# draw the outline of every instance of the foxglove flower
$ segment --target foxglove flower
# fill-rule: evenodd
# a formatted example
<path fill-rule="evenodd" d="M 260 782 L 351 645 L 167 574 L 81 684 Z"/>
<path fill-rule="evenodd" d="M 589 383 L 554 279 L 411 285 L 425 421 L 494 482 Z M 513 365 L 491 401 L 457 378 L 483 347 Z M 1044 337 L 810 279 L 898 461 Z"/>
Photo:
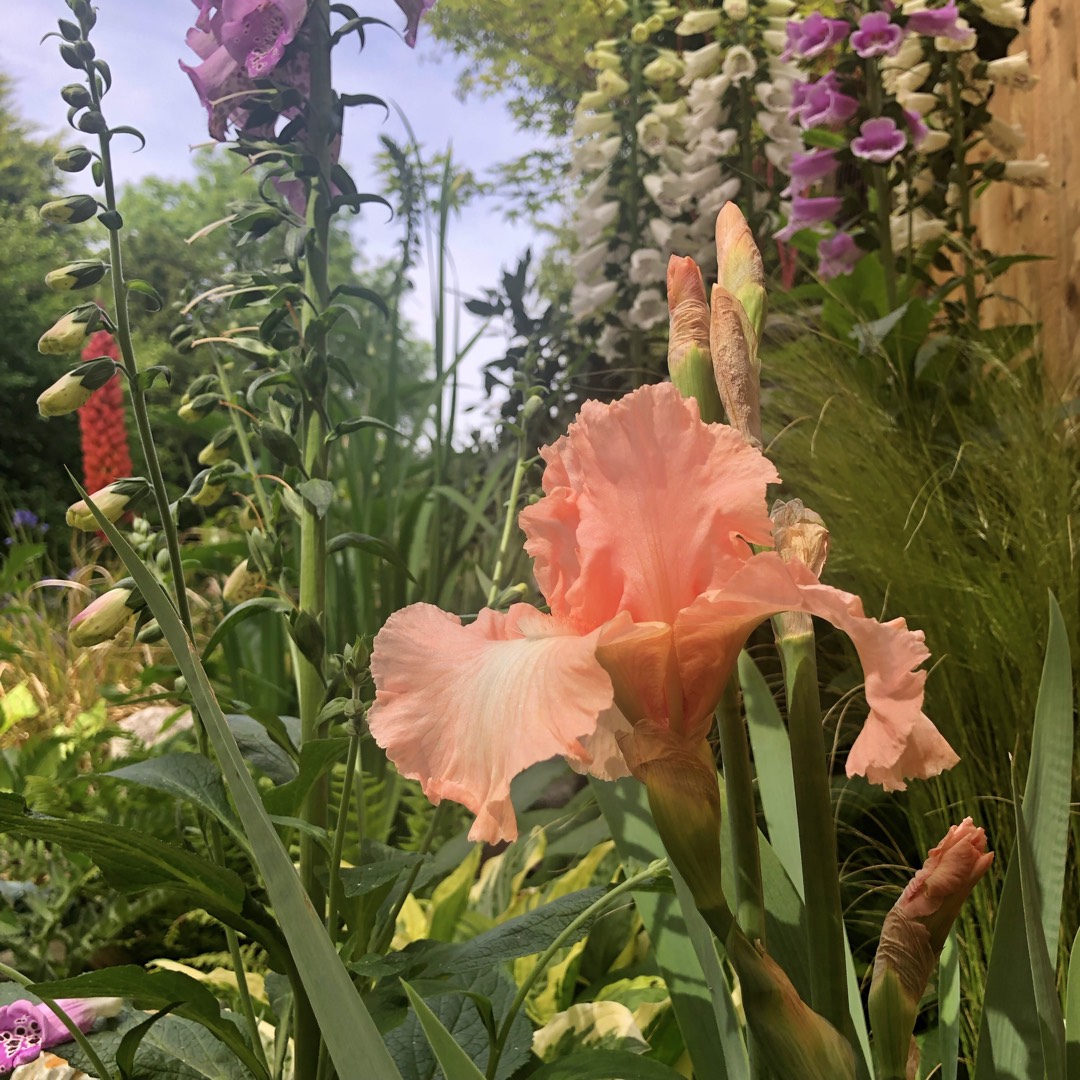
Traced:
<path fill-rule="evenodd" d="M 806 59 L 817 57 L 847 38 L 850 31 L 848 20 L 828 18 L 816 11 L 801 21 L 792 20 L 787 23 L 787 46 L 781 58 L 787 60 L 795 57 Z"/>
<path fill-rule="evenodd" d="M 35 1060 L 46 1049 L 72 1040 L 72 1035 L 56 1014 L 45 1004 L 34 1004 L 23 998 L 0 1007 L 0 1072 L 6 1073 Z M 89 1032 L 99 1018 L 115 1016 L 123 1005 L 119 998 L 61 999 L 55 1002 L 82 1032 Z"/>
<path fill-rule="evenodd" d="M 858 598 L 822 584 L 804 564 L 750 548 L 772 542 L 764 489 L 779 479 L 772 465 L 733 428 L 701 422 L 697 404 L 666 384 L 645 386 L 611 405 L 588 401 L 566 435 L 544 450 L 543 498 L 518 518 L 550 615 L 520 603 L 501 613 L 486 608 L 469 625 L 429 604 L 415 604 L 393 614 L 376 637 L 371 663 L 377 698 L 369 713 L 370 730 L 403 775 L 420 781 L 428 798 L 461 801 L 477 815 L 469 836 L 490 842 L 517 837 L 517 826 L 509 794 L 511 778 L 535 762 L 561 754 L 578 767 L 608 778 L 647 768 L 651 754 L 697 751 L 711 726 L 714 710 L 749 632 L 779 610 L 802 610 L 827 618 L 850 634 L 864 665 L 870 716 L 847 758 L 848 775 L 861 774 L 891 790 L 903 788 L 905 777 L 933 775 L 955 763 L 957 757 L 921 710 L 927 653 L 921 636 L 899 619 L 883 624 L 865 616 Z"/>
<path fill-rule="evenodd" d="M 850 42 L 853 51 L 862 58 L 868 58 L 895 55 L 899 50 L 904 36 L 903 29 L 891 21 L 889 13 L 884 11 L 865 13 L 860 20 L 858 29 L 851 35 Z"/>
<path fill-rule="evenodd" d="M 908 15 L 907 28 L 909 32 L 923 36 L 962 39 L 966 38 L 971 28 L 961 25 L 958 8 L 954 0 L 950 0 L 943 7 L 913 11 Z"/>
<path fill-rule="evenodd" d="M 775 238 L 788 242 L 800 230 L 832 222 L 842 207 L 842 198 L 832 196 L 810 197 L 796 195 L 792 200 L 791 209 L 786 226 L 774 234 Z"/>
<path fill-rule="evenodd" d="M 434 6 L 435 0 L 395 0 L 398 7 L 406 14 L 407 22 L 404 38 L 405 42 L 410 48 L 415 47 L 420 20 L 424 14 Z"/>
<path fill-rule="evenodd" d="M 879 164 L 887 163 L 903 150 L 907 143 L 907 138 L 891 118 L 875 118 L 863 122 L 860 128 L 860 135 L 851 141 L 851 151 L 856 157 Z"/>
<path fill-rule="evenodd" d="M 818 245 L 819 264 L 818 269 L 818 276 L 821 280 L 826 281 L 852 271 L 863 254 L 850 234 L 839 231 L 829 237 L 823 238 Z"/>
<path fill-rule="evenodd" d="M 797 153 L 792 156 L 788 170 L 791 182 L 781 193 L 781 197 L 787 198 L 793 195 L 803 195 L 813 185 L 834 175 L 839 167 L 836 150 L 821 148 L 816 148 L 804 153 Z"/>
<path fill-rule="evenodd" d="M 838 129 L 848 122 L 858 112 L 859 104 L 856 99 L 840 91 L 838 78 L 834 71 L 812 83 L 797 83 L 793 91 L 792 117 L 797 119 L 804 129 L 819 127 Z"/>
<path fill-rule="evenodd" d="M 114 639 L 131 618 L 145 605 L 138 591 L 132 587 L 119 586 L 104 593 L 89 604 L 72 619 L 69 625 L 69 642 L 78 648 L 87 648 Z"/>

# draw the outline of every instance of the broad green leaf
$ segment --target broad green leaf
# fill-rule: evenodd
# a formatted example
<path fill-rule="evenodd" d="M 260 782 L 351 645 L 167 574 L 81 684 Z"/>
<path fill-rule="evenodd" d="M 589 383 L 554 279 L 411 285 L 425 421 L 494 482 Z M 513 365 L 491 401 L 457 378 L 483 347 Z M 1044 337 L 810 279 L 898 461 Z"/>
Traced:
<path fill-rule="evenodd" d="M 340 875 L 346 897 L 362 896 L 394 881 L 404 872 L 409 869 L 416 863 L 425 861 L 430 857 L 416 852 L 406 852 L 380 845 L 384 850 L 381 858 L 358 866 L 341 870 Z"/>
<path fill-rule="evenodd" d="M 1065 1040 L 1064 1021 L 1057 992 L 1054 966 L 1047 949 L 1040 918 L 1041 899 L 1035 871 L 1035 856 L 1028 833 L 1029 824 L 1021 804 L 1014 769 L 1013 792 L 1017 830 L 1016 853 L 1021 884 L 1022 914 L 1027 941 L 1045 1080 L 1065 1080 Z"/>
<path fill-rule="evenodd" d="M 681 1080 L 682 1074 L 659 1062 L 626 1051 L 593 1050 L 578 1053 L 545 1065 L 529 1075 L 531 1080 L 611 1080 L 615 1076 L 621 1080 Z"/>
<path fill-rule="evenodd" d="M 230 609 L 217 625 L 202 650 L 202 660 L 206 661 L 226 634 L 240 623 L 254 616 L 267 612 L 278 614 L 286 614 L 293 609 L 292 605 L 281 599 L 274 597 L 256 597 L 241 603 Z"/>
<path fill-rule="evenodd" d="M 799 833 L 789 739 L 783 719 L 765 679 L 748 653 L 744 651 L 739 655 L 738 672 L 760 794 L 770 843 L 801 898 L 804 894 L 803 888 Z"/>
<path fill-rule="evenodd" d="M 99 525 L 126 566 L 162 630 L 188 686 L 195 707 L 204 722 L 227 785 L 245 829 L 275 913 L 290 946 L 299 975 L 317 1017 L 331 1057 L 340 1076 L 355 1076 L 360 1069 L 382 1080 L 400 1080 L 400 1075 L 358 992 L 302 886 L 290 856 L 269 817 L 193 645 L 188 638 L 170 599 L 120 531 L 94 507 L 86 492 L 79 487 L 80 495 L 87 500 Z"/>
<path fill-rule="evenodd" d="M 329 481 L 318 479 L 311 479 L 296 485 L 296 490 L 301 496 L 306 504 L 319 519 L 324 518 L 333 500 L 334 494 L 334 487 Z"/>
<path fill-rule="evenodd" d="M 402 982 L 421 1029 L 446 1080 L 484 1080 L 484 1074 L 458 1042 L 439 1016 L 408 983 Z M 388 1043 L 393 1047 L 401 1043 L 408 1047 L 408 1057 L 404 1060 L 398 1059 L 406 1073 L 405 1080 L 433 1080 L 435 1075 L 434 1062 L 425 1061 L 415 1044 L 416 1033 L 405 1023 L 391 1033 Z M 437 1000 L 439 1004 L 451 1003 L 455 1008 L 455 1019 L 461 1020 L 466 1009 L 476 1017 L 482 1036 L 483 1049 L 487 1049 L 489 1037 L 472 1002 L 463 996 L 456 1001 L 445 996 Z M 470 1025 L 470 1034 L 477 1026 Z M 473 1047 L 475 1052 L 482 1047 Z M 410 1069 L 407 1062 L 414 1066 Z"/>
<path fill-rule="evenodd" d="M 246 842 L 238 821 L 229 803 L 219 769 L 216 764 L 202 754 L 191 752 L 178 752 L 163 755 L 116 769 L 102 775 L 137 784 L 183 798 L 211 814 Z"/>
<path fill-rule="evenodd" d="M 246 715 L 231 714 L 226 717 L 228 726 L 245 760 L 272 780 L 275 785 L 284 785 L 297 777 L 298 769 L 293 743 L 285 726 L 278 717 L 275 731 L 271 731 L 266 724 Z"/>
<path fill-rule="evenodd" d="M 1072 946 L 1069 965 L 1065 1016 L 1066 1030 L 1066 1070 L 1067 1080 L 1080 1080 L 1080 931 L 1078 931 Z"/>
<path fill-rule="evenodd" d="M 121 997 L 132 1001 L 136 1008 L 173 1009 L 177 1014 L 202 1025 L 227 1047 L 257 1077 L 265 1078 L 266 1074 L 235 1024 L 221 1015 L 220 1007 L 213 993 L 201 983 L 187 975 L 174 971 L 149 971 L 131 964 L 87 973 L 70 979 L 38 983 L 29 989 L 51 998 Z"/>
<path fill-rule="evenodd" d="M 941 955 L 938 977 L 938 1033 L 941 1068 L 940 1080 L 957 1080 L 959 1048 L 961 991 L 959 957 L 955 927 L 950 933 Z"/>
<path fill-rule="evenodd" d="M 431 915 L 428 936 L 432 939 L 445 942 L 452 941 L 458 923 L 468 904 L 470 890 L 475 880 L 484 846 L 477 844 L 454 870 L 438 884 L 432 894 L 430 911 Z"/>
<path fill-rule="evenodd" d="M 1047 1001 L 1043 957 L 1052 968 L 1056 953 L 1065 863 L 1064 832 L 1068 826 L 1073 748 L 1071 664 L 1066 630 L 1056 601 L 1051 596 L 1048 640 L 1032 738 L 1032 751 L 1022 807 L 1017 819 L 1024 835 L 1018 838 L 1007 872 L 996 916 L 977 1051 L 975 1080 L 1024 1080 L 1036 1076 L 1057 1076 L 1049 1070 L 1064 1067 L 1058 1062 L 1060 1013 L 1057 1000 Z M 1056 944 L 1054 954 L 1048 947 L 1051 940 Z M 1048 1049 L 1052 1060 L 1043 1059 Z"/>
<path fill-rule="evenodd" d="M 279 816 L 289 816 L 296 813 L 304 798 L 311 788 L 330 766 L 346 755 L 349 738 L 310 739 L 301 749 L 298 775 L 288 783 L 276 787 L 264 793 L 263 800 L 269 814 Z"/>
<path fill-rule="evenodd" d="M 144 1020 L 125 1032 L 115 1053 L 115 1063 L 121 1075 L 121 1080 L 134 1080 L 135 1058 L 142 1041 L 156 1023 L 179 1005 L 179 1001 L 163 1007 Z"/>
<path fill-rule="evenodd" d="M 646 928 L 657 964 L 670 992 L 673 1008 L 696 1074 L 718 1080 L 749 1080 L 749 1067 L 728 980 L 718 958 L 711 932 L 691 902 L 681 904 L 675 896 L 635 891 L 633 899 Z M 649 811 L 644 786 L 631 778 L 611 783 L 590 779 L 590 784 L 610 828 L 620 856 L 627 869 L 644 866 L 666 855 Z M 679 898 L 686 892 L 677 875 L 673 874 Z"/>

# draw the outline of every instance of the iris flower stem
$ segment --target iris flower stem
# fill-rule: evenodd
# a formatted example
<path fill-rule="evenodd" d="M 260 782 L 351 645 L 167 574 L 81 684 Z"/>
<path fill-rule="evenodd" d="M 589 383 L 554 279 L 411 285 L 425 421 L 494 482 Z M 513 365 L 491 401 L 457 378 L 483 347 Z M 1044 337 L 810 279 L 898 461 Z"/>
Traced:
<path fill-rule="evenodd" d="M 99 1080 L 113 1080 L 113 1074 L 106 1066 L 82 1031 L 66 1012 L 57 1004 L 56 1000 L 45 996 L 33 989 L 33 981 L 15 969 L 0 962 L 0 974 L 12 981 L 31 990 L 60 1020 L 92 1064 Z"/>
<path fill-rule="evenodd" d="M 522 983 L 501 1024 L 492 1049 L 486 1072 L 487 1080 L 494 1080 L 502 1054 L 516 1016 L 524 1005 L 533 986 L 548 965 L 565 945 L 576 940 L 578 933 L 615 901 L 647 881 L 655 878 L 666 866 L 666 861 L 660 861 L 625 879 L 583 911 L 567 926 L 540 956 L 532 970 Z"/>
<path fill-rule="evenodd" d="M 305 23 L 310 57 L 310 93 L 306 108 L 306 150 L 316 163 L 309 185 L 306 218 L 309 230 L 304 261 L 304 293 L 310 302 L 302 306 L 301 334 L 309 377 L 305 395 L 303 451 L 304 469 L 312 480 L 326 480 L 329 459 L 325 442 L 327 347 L 325 327 L 319 320 L 331 300 L 328 277 L 331 210 L 331 144 L 337 131 L 338 115 L 331 82 L 330 0 L 312 0 Z M 299 583 L 299 611 L 321 627 L 325 624 L 326 590 L 326 521 L 305 500 L 300 522 Z M 317 1017 L 302 986 L 295 986 L 295 1072 L 298 1077 L 316 1077 L 322 1039 Z M 325 692 L 322 665 L 301 656 L 298 680 L 302 746 L 321 736 L 319 716 Z M 313 837 L 305 832 L 300 837 L 300 878 L 316 912 L 325 918 L 326 892 L 319 871 L 337 872 L 335 867 L 326 867 L 326 857 Z M 316 828 L 326 828 L 330 785 L 324 772 L 305 797 L 300 816 Z"/>
<path fill-rule="evenodd" d="M 500 592 L 501 579 L 505 569 L 505 563 L 516 514 L 522 483 L 530 463 L 526 460 L 523 435 L 519 445 L 519 451 L 512 479 L 510 491 L 506 507 L 506 513 L 491 582 L 486 600 L 487 606 L 493 606 Z"/>
<path fill-rule="evenodd" d="M 736 911 L 737 920 L 751 940 L 765 941 L 766 929 L 753 776 L 748 737 L 738 698 L 738 683 L 733 675 L 725 690 L 717 713 L 734 862 Z"/>
<path fill-rule="evenodd" d="M 789 729 L 806 905 L 812 1007 L 850 1039 L 853 1034 L 848 1002 L 844 928 L 837 862 L 837 844 L 818 686 L 814 635 L 810 633 L 778 637 L 784 668 Z"/>
<path fill-rule="evenodd" d="M 119 227 L 109 226 L 108 231 L 116 338 L 128 380 L 130 395 L 141 447 L 165 538 L 173 580 L 173 594 L 180 620 L 189 639 L 194 642 L 194 632 L 187 595 L 179 536 L 149 419 L 145 388 L 141 381 L 133 346 Z M 268 1068 L 246 979 L 246 973 L 236 931 L 225 925 L 224 933 L 237 981 L 239 999 L 254 1052 L 262 1065 Z M 114 215 L 118 212 L 111 154 L 111 133 L 107 130 L 99 134 L 99 150 L 102 169 L 102 185 L 107 210 Z M 213 860 L 220 866 L 225 866 L 224 847 L 219 822 L 199 812 L 200 826 L 208 842 Z M 204 756 L 211 757 L 208 735 L 197 709 L 192 709 L 198 751 Z M 94 109 L 101 113 L 102 105 L 96 71 L 87 69 L 88 85 Z"/>

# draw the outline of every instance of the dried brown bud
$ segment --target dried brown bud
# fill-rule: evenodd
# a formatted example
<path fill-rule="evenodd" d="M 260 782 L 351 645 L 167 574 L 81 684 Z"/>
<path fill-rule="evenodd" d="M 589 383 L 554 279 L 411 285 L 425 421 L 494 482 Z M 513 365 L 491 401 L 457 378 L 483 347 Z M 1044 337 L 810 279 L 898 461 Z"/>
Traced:
<path fill-rule="evenodd" d="M 760 400 L 756 337 L 741 303 L 722 285 L 714 285 L 712 291 L 712 305 L 710 325 L 710 350 L 715 381 L 729 422 L 754 446 L 761 447 Z"/>

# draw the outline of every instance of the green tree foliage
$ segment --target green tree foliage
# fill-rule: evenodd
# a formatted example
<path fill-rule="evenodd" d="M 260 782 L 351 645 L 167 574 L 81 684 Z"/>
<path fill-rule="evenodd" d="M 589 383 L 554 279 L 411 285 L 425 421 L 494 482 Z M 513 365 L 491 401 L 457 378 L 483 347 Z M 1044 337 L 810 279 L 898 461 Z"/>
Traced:
<path fill-rule="evenodd" d="M 79 461 L 78 426 L 72 419 L 38 420 L 35 398 L 65 370 L 64 358 L 40 356 L 35 348 L 37 339 L 70 305 L 70 296 L 49 291 L 43 279 L 48 271 L 84 254 L 84 236 L 80 229 L 46 224 L 38 217 L 38 206 L 63 190 L 52 156 L 60 146 L 54 139 L 38 139 L 13 110 L 9 81 L 0 74 L 0 248 L 3 252 L 0 287 L 5 301 L 0 306 L 0 423 L 3 451 L 0 455 L 0 522 L 13 507 L 27 507 L 50 524 L 56 537 L 71 492 L 62 466 Z"/>

